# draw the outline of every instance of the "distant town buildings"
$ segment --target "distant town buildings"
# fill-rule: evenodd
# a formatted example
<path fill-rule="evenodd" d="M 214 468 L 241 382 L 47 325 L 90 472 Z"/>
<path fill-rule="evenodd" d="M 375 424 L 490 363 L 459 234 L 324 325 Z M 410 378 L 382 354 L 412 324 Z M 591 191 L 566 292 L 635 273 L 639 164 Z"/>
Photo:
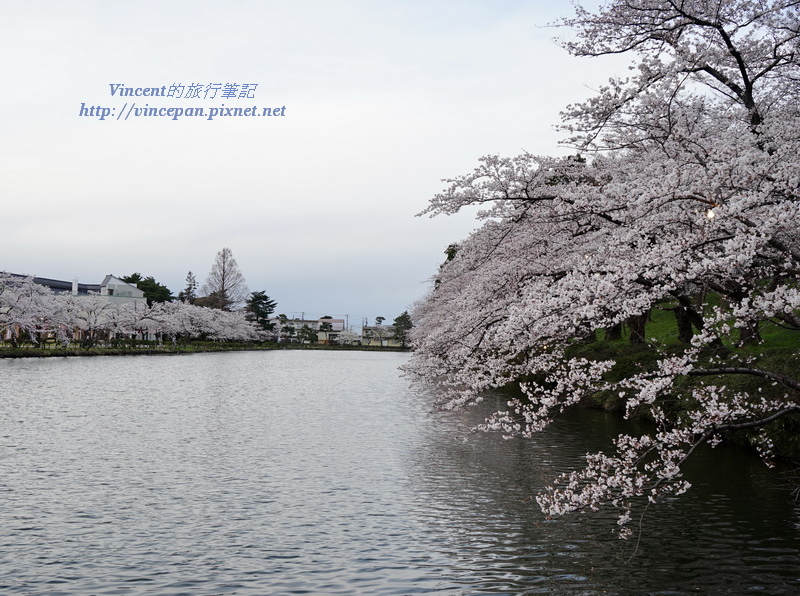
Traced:
<path fill-rule="evenodd" d="M 275 327 L 279 341 L 298 341 L 305 343 L 337 344 L 346 328 L 345 320 L 326 317 L 317 319 L 293 318 L 279 316 L 269 319 Z"/>
<path fill-rule="evenodd" d="M 347 328 L 345 320 L 325 317 L 317 319 L 295 318 L 289 318 L 280 315 L 269 320 L 274 326 L 275 339 L 280 342 L 318 343 L 332 345 L 359 345 L 379 347 L 402 347 L 402 343 L 395 336 L 394 325 L 385 325 L 363 326 L 359 334 Z"/>
<path fill-rule="evenodd" d="M 404 347 L 402 341 L 396 337 L 396 331 L 394 325 L 363 325 L 359 334 L 356 328 L 349 328 L 345 319 L 326 316 L 315 319 L 300 317 L 289 318 L 283 314 L 269 319 L 273 327 L 262 337 L 268 341 L 333 345 L 359 345 L 377 347 Z M 92 284 L 81 283 L 77 280 L 67 281 L 35 276 L 29 276 L 18 274 L 5 274 L 15 278 L 30 279 L 36 284 L 49 288 L 53 294 L 68 294 L 79 297 L 96 297 L 109 304 L 131 304 L 135 306 L 148 304 L 145 293 L 135 285 L 110 274 L 106 275 L 100 283 Z M 10 334 L 6 328 L 4 336 Z M 143 331 L 141 337 L 148 336 Z M 376 320 L 379 324 L 383 319 Z"/>

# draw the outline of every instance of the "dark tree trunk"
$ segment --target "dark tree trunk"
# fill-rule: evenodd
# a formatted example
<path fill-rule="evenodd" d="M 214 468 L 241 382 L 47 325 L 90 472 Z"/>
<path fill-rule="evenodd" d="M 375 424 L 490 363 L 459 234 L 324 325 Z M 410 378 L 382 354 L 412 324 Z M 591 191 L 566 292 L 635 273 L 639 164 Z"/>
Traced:
<path fill-rule="evenodd" d="M 745 346 L 752 345 L 760 342 L 761 338 L 757 322 L 750 322 L 745 326 L 740 329 L 739 346 Z"/>
<path fill-rule="evenodd" d="M 679 341 L 683 343 L 690 343 L 696 329 L 701 331 L 704 326 L 703 318 L 696 310 L 689 297 L 682 295 L 673 294 L 678 301 L 678 305 L 674 310 L 678 332 Z"/>
<path fill-rule="evenodd" d="M 691 321 L 686 309 L 680 306 L 675 308 L 675 314 L 678 331 L 678 338 L 681 343 L 690 343 L 694 332 Z"/>
<path fill-rule="evenodd" d="M 645 343 L 645 334 L 646 324 L 649 314 L 648 312 L 641 314 L 632 316 L 627 319 L 627 323 L 630 328 L 630 342 L 636 344 L 641 344 Z"/>

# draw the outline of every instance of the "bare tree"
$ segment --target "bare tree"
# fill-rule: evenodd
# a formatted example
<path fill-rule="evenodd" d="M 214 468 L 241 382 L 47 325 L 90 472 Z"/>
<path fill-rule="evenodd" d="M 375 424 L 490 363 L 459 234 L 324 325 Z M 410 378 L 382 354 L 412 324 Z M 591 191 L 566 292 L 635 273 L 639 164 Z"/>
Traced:
<path fill-rule="evenodd" d="M 245 301 L 249 292 L 244 278 L 230 249 L 226 247 L 217 253 L 215 261 L 204 285 L 201 290 L 203 297 L 215 297 L 214 304 L 210 306 L 224 310 L 231 310 Z"/>

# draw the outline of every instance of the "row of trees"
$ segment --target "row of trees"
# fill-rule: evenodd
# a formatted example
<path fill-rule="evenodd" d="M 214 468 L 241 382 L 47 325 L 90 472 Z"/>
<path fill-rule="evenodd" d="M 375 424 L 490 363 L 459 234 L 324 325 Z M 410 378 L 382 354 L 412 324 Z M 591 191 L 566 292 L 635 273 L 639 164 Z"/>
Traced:
<path fill-rule="evenodd" d="M 800 68 L 800 20 L 797 2 L 786 0 L 611 0 L 593 14 L 579 7 L 574 18 L 563 21 L 576 32 L 565 48 L 579 57 L 626 53 L 636 58 L 630 77 L 613 79 L 588 101 L 567 107 L 563 125 L 579 155 L 567 159 L 523 154 L 516 157 L 485 156 L 471 173 L 451 179 L 423 213 L 452 215 L 466 205 L 484 205 L 482 226 L 464 241 L 450 247 L 430 293 L 413 309 L 415 354 L 408 371 L 420 381 L 440 387 L 443 407 L 452 408 L 479 401 L 482 391 L 516 382 L 523 393 L 482 427 L 527 436 L 545 427 L 560 411 L 599 393 L 618 396 L 628 416 L 645 415 L 656 423 L 649 434 L 616 437 L 613 452 L 588 455 L 586 468 L 566 474 L 537 499 L 546 514 L 561 514 L 610 504 L 619 508 L 624 537 L 636 506 L 689 489 L 680 469 L 700 444 L 717 442 L 737 431 L 749 431 L 766 457 L 772 449 L 766 429 L 800 411 L 800 381 L 796 350 L 784 355 L 783 365 L 770 364 L 755 347 L 766 325 L 788 335 L 800 331 Z M 576 347 L 602 329 L 612 335 L 625 322 L 654 357 L 636 367 L 615 358 L 586 357 Z M 673 309 L 678 333 L 675 345 L 659 345 L 648 337 L 645 321 L 653 307 Z"/>
<path fill-rule="evenodd" d="M 32 278 L 0 274 L 0 329 L 14 345 L 24 341 L 39 342 L 51 340 L 64 344 L 80 341 L 84 347 L 90 347 L 101 340 L 112 338 L 169 339 L 175 341 L 182 338 L 196 338 L 231 341 L 258 341 L 264 339 L 264 331 L 246 316 L 244 311 L 232 312 L 202 307 L 185 302 L 154 302 L 150 304 L 131 301 L 115 303 L 100 295 L 76 296 L 68 293 L 56 294 L 46 287 L 34 282 Z"/>
<path fill-rule="evenodd" d="M 185 288 L 178 293 L 177 300 L 191 305 L 231 312 L 243 306 L 247 318 L 263 331 L 266 338 L 275 341 L 298 341 L 302 343 L 315 343 L 318 338 L 317 331 L 308 327 L 297 329 L 290 323 L 285 315 L 279 315 L 276 322 L 272 317 L 278 304 L 263 291 L 249 292 L 245 279 L 230 249 L 226 247 L 219 251 L 204 285 L 198 290 L 198 283 L 194 274 L 190 270 L 187 275 Z M 137 272 L 120 279 L 136 286 L 143 291 L 149 306 L 159 303 L 172 302 L 175 298 L 167 287 L 159 283 L 151 276 L 145 277 Z M 406 346 L 412 321 L 405 311 L 395 319 L 391 329 L 383 328 L 384 317 L 377 317 L 373 333 L 378 340 L 393 339 Z M 338 343 L 349 344 L 355 343 L 362 339 L 351 331 L 346 330 L 338 335 Z M 323 322 L 318 330 L 324 333 L 332 331 L 330 324 Z"/>
<path fill-rule="evenodd" d="M 66 345 L 77 341 L 87 348 L 102 340 L 147 339 L 171 340 L 200 338 L 213 340 L 247 342 L 262 341 L 316 343 L 319 338 L 318 331 L 307 326 L 299 329 L 284 314 L 271 318 L 277 304 L 262 292 L 253 292 L 247 300 L 245 309 L 233 311 L 182 301 L 155 300 L 147 303 L 139 301 L 111 301 L 100 295 L 78 296 L 67 293 L 54 293 L 48 287 L 35 283 L 34 278 L 0 273 L 0 333 L 15 346 L 23 342 L 43 343 L 52 341 Z M 387 336 L 403 341 L 410 325 L 408 314 L 403 312 L 395 321 L 392 333 L 386 327 Z M 357 343 L 362 337 L 349 330 L 338 332 L 337 343 L 346 345 Z M 331 323 L 323 320 L 318 329 L 330 339 L 333 329 Z"/>
<path fill-rule="evenodd" d="M 245 279 L 230 249 L 226 247 L 218 252 L 205 284 L 198 290 L 198 283 L 194 274 L 189 270 L 186 279 L 186 286 L 177 296 L 178 301 L 197 306 L 226 311 L 233 311 L 243 306 L 249 319 L 264 331 L 271 331 L 274 326 L 269 319 L 278 304 L 262 291 L 249 292 Z M 120 278 L 143 291 L 149 305 L 156 303 L 171 302 L 177 299 L 166 286 L 157 282 L 152 276 L 144 277 L 141 273 L 137 272 Z"/>
<path fill-rule="evenodd" d="M 262 341 L 269 338 L 270 325 L 269 318 L 277 304 L 263 292 L 249 292 L 245 280 L 230 249 L 226 247 L 218 252 L 206 282 L 198 294 L 198 285 L 192 272 L 187 273 L 187 287 L 179 293 L 177 302 L 170 289 L 152 278 L 137 272 L 120 278 L 143 291 L 147 303 L 109 301 L 103 296 L 80 297 L 69 294 L 55 294 L 48 288 L 35 283 L 32 278 L 0 274 L 0 328 L 15 345 L 24 340 L 36 342 L 46 339 L 66 344 L 78 340 L 87 348 L 104 338 L 195 338 L 232 341 Z M 244 310 L 237 309 L 244 304 Z"/>
<path fill-rule="evenodd" d="M 204 285 L 198 291 L 198 283 L 192 271 L 187 272 L 186 287 L 176 296 L 179 301 L 215 309 L 230 311 L 254 301 L 262 308 L 269 299 L 262 291 L 250 294 L 244 277 L 234 257 L 230 248 L 225 247 L 218 252 Z M 141 273 L 137 272 L 120 279 L 136 286 L 143 291 L 148 303 L 174 301 L 175 297 L 165 285 L 159 283 L 152 276 L 144 277 Z M 271 303 L 274 310 L 275 303 Z"/>
<path fill-rule="evenodd" d="M 363 327 L 361 336 L 350 329 L 335 330 L 331 321 L 332 317 L 328 315 L 322 316 L 317 329 L 310 327 L 307 323 L 298 329 L 294 322 L 284 314 L 280 314 L 269 324 L 268 335 L 272 341 L 285 342 L 316 343 L 323 333 L 323 342 L 344 345 L 362 344 L 370 345 L 376 340 L 381 346 L 384 340 L 394 340 L 404 347 L 408 344 L 408 334 L 412 326 L 411 318 L 407 311 L 395 318 L 392 326 L 384 326 L 385 317 L 376 317 L 375 326 Z"/>

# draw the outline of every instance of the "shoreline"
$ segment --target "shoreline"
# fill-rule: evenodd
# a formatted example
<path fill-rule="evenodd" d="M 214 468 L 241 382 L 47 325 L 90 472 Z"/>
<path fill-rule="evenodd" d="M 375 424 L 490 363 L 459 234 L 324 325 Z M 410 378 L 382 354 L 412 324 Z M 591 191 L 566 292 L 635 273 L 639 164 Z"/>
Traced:
<path fill-rule="evenodd" d="M 6 347 L 0 348 L 0 359 L 68 357 L 127 356 L 158 355 L 169 355 L 237 351 L 307 350 L 360 351 L 399 352 L 410 352 L 411 348 L 374 346 L 337 346 L 306 344 L 267 344 L 259 345 L 237 344 L 226 345 L 200 344 L 189 344 L 172 346 L 161 345 L 150 347 L 107 347 L 99 346 L 88 348 L 27 347 L 11 348 Z"/>

